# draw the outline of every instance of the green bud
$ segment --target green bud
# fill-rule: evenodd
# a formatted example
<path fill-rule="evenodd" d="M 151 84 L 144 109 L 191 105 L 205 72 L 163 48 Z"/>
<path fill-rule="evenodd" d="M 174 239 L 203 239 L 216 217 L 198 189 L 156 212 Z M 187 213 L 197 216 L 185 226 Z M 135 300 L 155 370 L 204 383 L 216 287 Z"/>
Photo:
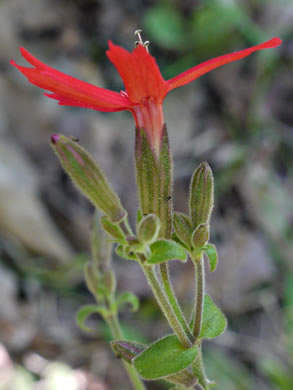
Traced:
<path fill-rule="evenodd" d="M 116 278 L 114 273 L 110 270 L 106 270 L 103 274 L 102 280 L 103 282 L 103 284 L 106 290 L 109 294 L 114 294 L 116 290 Z"/>
<path fill-rule="evenodd" d="M 84 275 L 86 284 L 89 291 L 95 296 L 97 295 L 97 291 L 100 284 L 100 280 L 99 276 L 97 272 L 94 268 L 93 264 L 92 264 L 88 262 L 88 263 L 85 264 L 84 269 Z"/>
<path fill-rule="evenodd" d="M 160 230 L 160 221 L 158 217 L 154 214 L 150 214 L 148 215 L 143 217 L 138 225 L 137 229 L 137 233 L 139 241 L 146 244 L 154 242 L 158 237 Z"/>
<path fill-rule="evenodd" d="M 110 186 L 102 171 L 98 165 L 85 149 L 81 147 L 78 143 L 62 135 L 53 135 L 51 138 L 51 145 L 58 157 L 64 169 L 78 189 L 100 210 L 108 216 L 112 222 L 117 223 L 121 222 L 126 217 L 127 213 L 123 208 L 117 195 Z"/>
<path fill-rule="evenodd" d="M 208 224 L 210 219 L 211 214 L 214 202 L 214 194 L 213 175 L 210 167 L 207 162 L 205 162 L 200 164 L 198 168 L 195 171 L 191 179 L 190 189 L 189 206 L 189 213 L 191 220 L 193 229 L 201 224 Z"/>
<path fill-rule="evenodd" d="M 191 239 L 193 247 L 196 248 L 201 248 L 205 246 L 209 240 L 209 226 L 206 224 L 201 224 L 203 225 L 199 225 L 194 231 L 192 235 L 192 239 Z"/>
<path fill-rule="evenodd" d="M 142 344 L 136 342 L 125 340 L 113 340 L 115 341 L 111 341 L 111 347 L 117 357 L 121 358 L 128 363 L 132 364 L 132 359 L 134 358 L 146 349 L 146 346 Z"/>
<path fill-rule="evenodd" d="M 179 212 L 175 212 L 173 217 L 173 221 L 175 232 L 180 241 L 186 245 L 188 247 L 190 247 L 191 243 L 191 239 L 192 231 L 190 219 L 184 214 Z"/>

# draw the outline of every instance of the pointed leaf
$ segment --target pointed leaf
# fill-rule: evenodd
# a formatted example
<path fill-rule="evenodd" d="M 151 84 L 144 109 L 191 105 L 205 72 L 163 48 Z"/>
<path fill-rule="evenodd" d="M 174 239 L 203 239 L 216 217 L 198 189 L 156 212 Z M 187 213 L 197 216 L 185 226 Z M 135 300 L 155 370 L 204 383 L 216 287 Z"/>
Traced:
<path fill-rule="evenodd" d="M 217 337 L 222 334 L 225 330 L 227 326 L 227 320 L 225 316 L 219 308 L 215 304 L 210 296 L 205 295 L 204 299 L 204 303 L 203 316 L 202 325 L 200 334 L 199 338 L 210 339 Z"/>
<path fill-rule="evenodd" d="M 108 314 L 108 310 L 103 306 L 95 305 L 88 304 L 90 305 L 85 305 L 80 308 L 76 314 L 76 320 L 79 327 L 83 330 L 87 332 L 92 332 L 95 330 L 84 325 L 86 320 L 91 314 L 96 313 L 100 314 L 100 315 L 105 318 Z"/>
<path fill-rule="evenodd" d="M 184 348 L 175 335 L 170 335 L 157 341 L 150 346 L 133 360 L 134 366 L 142 378 L 149 380 L 153 380 L 165 377 L 174 374 L 183 370 L 189 366 L 193 362 L 197 355 L 198 352 L 197 345 L 190 348 Z"/>
<path fill-rule="evenodd" d="M 213 272 L 216 268 L 218 261 L 218 257 L 217 250 L 215 246 L 215 245 L 209 243 L 203 248 L 205 252 L 208 257 L 209 263 L 210 272 Z"/>
<path fill-rule="evenodd" d="M 161 239 L 150 245 L 151 255 L 147 259 L 147 264 L 158 264 L 166 261 L 173 260 L 180 260 L 184 262 L 187 260 L 187 254 L 185 249 L 179 244 L 173 241 L 169 240 L 165 240 Z"/>
<path fill-rule="evenodd" d="M 127 243 L 125 236 L 122 230 L 118 224 L 111 222 L 111 220 L 106 216 L 102 216 L 100 220 L 101 221 L 101 225 L 105 231 L 115 239 L 115 241 L 120 243 L 125 244 Z"/>
<path fill-rule="evenodd" d="M 128 291 L 125 291 L 118 295 L 117 299 L 116 303 L 117 301 L 118 306 L 129 303 L 132 307 L 131 311 L 135 312 L 136 311 L 138 310 L 139 306 L 139 300 L 137 296 L 133 293 Z"/>
<path fill-rule="evenodd" d="M 114 340 L 110 343 L 112 349 L 118 358 L 122 358 L 124 360 L 128 363 L 132 364 L 132 359 L 134 358 L 146 349 L 147 347 L 146 345 L 132 341 L 124 340 Z"/>

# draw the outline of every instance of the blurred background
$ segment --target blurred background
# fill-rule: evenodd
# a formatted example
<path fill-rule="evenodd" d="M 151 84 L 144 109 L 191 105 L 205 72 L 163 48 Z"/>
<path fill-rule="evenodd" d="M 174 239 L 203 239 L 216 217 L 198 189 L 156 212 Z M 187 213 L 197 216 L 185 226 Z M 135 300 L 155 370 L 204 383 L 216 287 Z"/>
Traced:
<path fill-rule="evenodd" d="M 214 172 L 216 184 L 216 203 L 212 220 L 211 241 L 217 245 L 220 258 L 216 272 L 211 275 L 207 271 L 207 290 L 229 318 L 229 327 L 225 334 L 214 341 L 205 343 L 204 354 L 209 376 L 217 381 L 219 390 L 293 390 L 293 200 L 293 3 L 289 0 L 135 0 L 0 0 L 0 325 L 0 390 L 59 390 L 125 390 L 131 388 L 121 366 L 109 347 L 110 334 L 101 319 L 93 316 L 90 322 L 98 331 L 90 335 L 80 331 L 75 323 L 75 313 L 80 305 L 93 302 L 83 282 L 82 267 L 89 257 L 89 231 L 93 208 L 75 189 L 61 168 L 49 145 L 49 136 L 56 132 L 77 137 L 103 168 L 127 209 L 133 223 L 136 200 L 133 157 L 134 125 L 130 113 L 101 113 L 89 110 L 58 106 L 55 101 L 46 98 L 8 63 L 11 59 L 24 64 L 17 48 L 23 46 L 44 62 L 66 73 L 97 85 L 119 91 L 123 86 L 117 72 L 105 55 L 108 40 L 132 50 L 135 29 L 142 27 L 144 40 L 151 40 L 150 51 L 157 59 L 163 76 L 167 79 L 207 59 L 251 46 L 279 35 L 284 44 L 277 48 L 263 51 L 213 71 L 189 85 L 174 91 L 166 98 L 164 108 L 175 164 L 175 210 L 185 211 L 190 177 L 199 162 L 208 161 Z M 114 258 L 119 290 L 131 290 L 139 296 L 142 306 L 138 313 L 123 312 L 121 318 L 127 337 L 149 342 L 171 331 L 161 315 L 139 268 L 132 262 Z M 174 285 L 186 313 L 190 313 L 193 294 L 192 264 L 171 264 Z M 148 383 L 148 389 L 166 389 L 163 383 Z"/>

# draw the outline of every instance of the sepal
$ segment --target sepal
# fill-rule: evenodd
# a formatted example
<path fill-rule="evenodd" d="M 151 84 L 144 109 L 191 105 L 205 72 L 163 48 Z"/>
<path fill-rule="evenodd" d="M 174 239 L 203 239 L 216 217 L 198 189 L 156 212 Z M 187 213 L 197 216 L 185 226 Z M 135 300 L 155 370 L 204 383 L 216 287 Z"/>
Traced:
<path fill-rule="evenodd" d="M 183 213 L 177 212 L 175 212 L 173 218 L 173 224 L 175 232 L 180 241 L 182 242 L 189 248 L 191 244 L 191 240 L 192 232 L 191 222 L 188 216 Z"/>
<path fill-rule="evenodd" d="M 201 224 L 193 231 L 191 240 L 193 248 L 197 249 L 201 249 L 202 248 L 206 245 L 209 240 L 209 225 L 205 224 Z"/>
<path fill-rule="evenodd" d="M 160 221 L 158 217 L 154 214 L 153 213 L 147 215 L 142 218 L 137 227 L 137 236 L 140 242 L 144 243 L 145 244 L 149 244 L 155 241 L 158 237 L 160 230 Z"/>

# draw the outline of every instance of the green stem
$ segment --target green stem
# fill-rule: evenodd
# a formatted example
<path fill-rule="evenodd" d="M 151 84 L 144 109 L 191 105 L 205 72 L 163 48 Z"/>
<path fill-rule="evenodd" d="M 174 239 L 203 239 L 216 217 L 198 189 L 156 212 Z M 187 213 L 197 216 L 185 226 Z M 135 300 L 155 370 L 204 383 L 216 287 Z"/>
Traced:
<path fill-rule="evenodd" d="M 170 304 L 182 327 L 184 331 L 188 337 L 193 343 L 194 339 L 194 338 L 188 326 L 178 302 L 172 286 L 170 278 L 168 265 L 167 263 L 164 263 L 160 264 L 160 273 L 163 285 L 164 288 Z"/>
<path fill-rule="evenodd" d="M 198 355 L 195 361 L 192 365 L 192 370 L 194 374 L 197 378 L 198 379 L 198 383 L 201 385 L 204 390 L 208 390 L 209 389 L 212 382 L 210 382 L 207 378 L 204 367 L 202 353 L 201 349 L 201 345 L 199 345 L 198 348 L 199 350 Z"/>
<path fill-rule="evenodd" d="M 161 309 L 168 321 L 171 327 L 177 336 L 180 342 L 186 347 L 191 347 L 192 345 L 191 341 L 185 332 L 179 320 L 173 310 L 160 284 L 154 271 L 153 267 L 146 265 L 142 263 L 142 267 L 149 284 L 158 303 Z"/>
<path fill-rule="evenodd" d="M 122 359 L 122 363 L 135 390 L 146 390 L 146 389 L 143 383 L 139 377 L 134 367 L 123 360 Z M 114 314 L 111 316 L 107 317 L 106 322 L 107 320 L 107 323 L 110 328 L 112 335 L 115 339 L 123 339 L 123 333 L 121 329 L 117 315 L 118 314 Z"/>
<path fill-rule="evenodd" d="M 193 259 L 193 260 L 195 267 L 196 278 L 195 299 L 194 321 L 193 328 L 193 335 L 195 339 L 195 340 L 199 337 L 201 329 L 203 310 L 204 294 L 205 284 L 204 269 L 203 256 L 201 256 L 200 259 Z"/>

